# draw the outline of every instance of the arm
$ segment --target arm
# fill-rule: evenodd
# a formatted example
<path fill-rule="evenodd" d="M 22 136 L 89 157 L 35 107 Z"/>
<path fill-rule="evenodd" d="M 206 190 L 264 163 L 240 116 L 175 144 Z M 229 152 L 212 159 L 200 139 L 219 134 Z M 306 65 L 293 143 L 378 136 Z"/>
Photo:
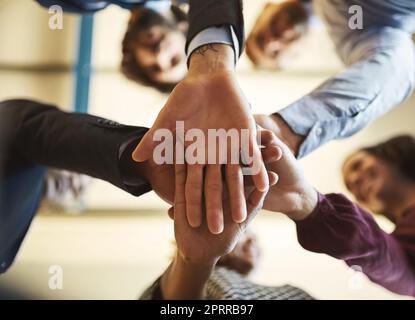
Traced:
<path fill-rule="evenodd" d="M 281 160 L 268 166 L 268 170 L 276 172 L 280 177 L 279 183 L 270 189 L 263 207 L 271 211 L 284 213 L 296 222 L 298 239 L 301 245 L 306 249 L 314 252 L 325 253 L 338 259 L 343 259 L 349 266 L 359 265 L 364 273 L 374 282 L 396 293 L 415 296 L 415 272 L 407 257 L 411 252 L 405 252 L 399 240 L 393 236 L 386 234 L 369 214 L 343 196 L 334 194 L 325 196 L 319 195 L 315 189 L 307 182 L 296 159 L 287 147 L 280 142 L 279 144 L 283 151 L 283 156 Z"/>
<path fill-rule="evenodd" d="M 160 281 L 162 296 L 163 300 L 199 300 L 205 298 L 205 286 L 212 273 L 217 261 L 208 261 L 201 263 L 194 263 L 190 261 L 185 261 L 180 254 L 176 254 L 176 257 L 170 266 L 163 275 Z"/>
<path fill-rule="evenodd" d="M 154 299 L 173 300 L 192 300 L 205 299 L 205 287 L 220 257 L 227 254 L 232 251 L 239 238 L 246 228 L 248 224 L 258 212 L 266 193 L 254 190 L 249 197 L 250 209 L 250 215 L 248 221 L 239 225 L 231 220 L 229 216 L 229 204 L 225 199 L 224 208 L 226 216 L 224 231 L 219 235 L 212 235 L 205 224 L 196 229 L 191 228 L 188 224 L 186 216 L 182 210 L 183 206 L 181 201 L 177 201 L 178 206 L 169 210 L 169 216 L 174 217 L 175 235 L 177 247 L 177 252 L 173 261 L 161 277 L 144 296 Z"/>
<path fill-rule="evenodd" d="M 2 139 L 3 156 L 8 158 L 1 162 L 5 164 L 5 173 L 18 171 L 22 167 L 28 164 L 33 163 L 81 173 L 107 181 L 137 196 L 151 190 L 147 182 L 147 163 L 137 164 L 131 160 L 131 147 L 128 155 L 128 145 L 124 150 L 123 145 L 130 140 L 139 141 L 147 130 L 146 128 L 126 126 L 104 119 L 85 114 L 67 113 L 60 110 L 53 106 L 27 100 L 11 100 L 2 102 L 0 106 Z"/>
<path fill-rule="evenodd" d="M 189 71 L 185 79 L 175 88 L 151 129 L 143 138 L 133 154 L 135 161 L 144 161 L 151 158 L 154 150 L 158 143 L 153 137 L 159 129 L 168 129 L 171 133 L 176 131 L 177 121 L 183 121 L 185 133 L 192 129 L 197 128 L 203 133 L 203 137 L 209 137 L 209 131 L 216 130 L 223 130 L 227 133 L 231 130 L 239 135 L 243 132 L 248 134 L 245 145 L 232 148 L 230 144 L 217 146 L 209 149 L 209 142 L 205 140 L 203 159 L 195 164 L 189 165 L 187 169 L 188 178 L 183 182 L 186 186 L 186 208 L 189 224 L 194 227 L 200 226 L 202 221 L 202 205 L 206 204 L 205 208 L 209 228 L 212 233 L 220 233 L 223 229 L 222 192 L 222 178 L 220 172 L 221 164 L 226 164 L 226 185 L 232 194 L 231 203 L 231 213 L 236 222 L 243 222 L 247 215 L 243 190 L 242 170 L 239 164 L 231 164 L 231 156 L 222 162 L 215 155 L 223 154 L 228 155 L 232 153 L 239 159 L 240 152 L 250 151 L 251 163 L 255 168 L 251 174 L 257 188 L 262 191 L 266 190 L 269 183 L 259 148 L 256 142 L 256 127 L 249 105 L 238 84 L 234 72 L 234 53 L 231 46 L 216 44 L 200 48 L 194 52 L 191 57 Z M 212 179 L 207 180 L 205 172 L 212 172 Z M 176 153 L 175 160 L 185 155 Z M 204 189 L 205 202 L 202 201 L 202 193 Z M 192 144 L 187 140 L 184 148 Z M 228 152 L 223 150 L 219 151 L 220 146 Z M 209 159 L 213 155 L 213 162 Z"/>
<path fill-rule="evenodd" d="M 179 212 L 179 208 L 184 206 L 179 204 L 170 215 L 174 217 L 175 231 L 175 235 L 177 246 L 177 253 L 175 258 L 171 264 L 164 273 L 156 286 L 155 291 L 160 290 L 158 298 L 166 300 L 193 300 L 206 298 L 205 293 L 205 287 L 220 257 L 227 254 L 233 250 L 241 235 L 258 212 L 266 194 L 257 190 L 253 190 L 249 197 L 250 206 L 249 211 L 251 213 L 248 217 L 247 221 L 239 225 L 229 219 L 229 204 L 225 199 L 224 208 L 226 217 L 224 231 L 219 235 L 212 235 L 205 224 L 198 229 L 194 229 L 189 226 L 185 215 Z M 277 183 L 275 179 L 273 183 Z"/>
<path fill-rule="evenodd" d="M 360 1 L 356 3 L 363 7 L 363 30 L 352 30 L 349 26 L 350 12 L 349 14 L 350 1 L 319 1 L 314 3 L 317 12 L 325 22 L 338 54 L 346 66 L 345 70 L 334 76 L 310 93 L 277 113 L 278 117 L 270 118 L 278 126 L 276 119 L 282 120 L 289 126 L 289 130 L 282 127 L 280 131 L 293 138 L 283 141 L 288 143 L 293 140 L 296 144 L 291 150 L 298 151 L 296 155 L 303 157 L 325 143 L 331 140 L 345 138 L 357 132 L 379 117 L 401 103 L 413 91 L 415 83 L 415 59 L 414 46 L 408 26 L 413 24 L 413 4 L 392 4 L 379 1 Z M 284 139 L 284 135 L 279 136 Z"/>
<path fill-rule="evenodd" d="M 189 72 L 185 79 L 177 86 L 170 96 L 168 102 L 160 113 L 154 125 L 141 141 L 133 155 L 136 161 L 144 161 L 150 158 L 156 144 L 153 140 L 154 133 L 161 128 L 175 132 L 176 121 L 184 121 L 185 133 L 190 129 L 198 128 L 204 132 L 204 137 L 208 137 L 208 130 L 235 130 L 240 134 L 243 130 L 250 132 L 245 146 L 232 149 L 230 145 L 214 150 L 217 154 L 233 154 L 238 160 L 241 152 L 250 149 L 249 162 L 253 167 L 252 173 L 256 187 L 263 191 L 269 187 L 265 168 L 255 141 L 256 131 L 254 120 L 248 103 L 239 87 L 234 72 L 235 62 L 243 46 L 243 29 L 242 2 L 238 0 L 221 1 L 217 0 L 190 0 L 189 29 L 186 49 L 188 53 Z M 188 178 L 185 183 L 188 223 L 196 228 L 202 224 L 202 207 L 205 203 L 208 226 L 212 233 L 220 233 L 223 229 L 223 210 L 221 206 L 221 191 L 223 184 L 219 173 L 220 165 L 225 164 L 227 171 L 225 183 L 232 194 L 231 207 L 231 214 L 236 222 L 243 222 L 247 215 L 243 191 L 242 170 L 239 164 L 231 166 L 229 158 L 223 161 L 216 158 L 213 162 L 208 154 L 206 145 L 204 159 L 195 165 L 187 165 Z M 206 183 L 205 168 L 215 173 L 210 185 Z M 184 155 L 177 153 L 175 162 Z M 187 141 L 185 149 L 191 144 Z"/>
<path fill-rule="evenodd" d="M 350 266 L 356 265 L 361 267 L 363 273 L 367 275 L 370 280 L 396 293 L 406 295 L 415 296 L 415 268 L 410 262 L 405 251 L 397 238 L 384 232 L 375 221 L 371 215 L 342 195 L 330 194 L 325 196 L 320 195 L 317 207 L 306 219 L 296 222 L 298 239 L 301 245 L 307 250 L 319 253 L 324 253 L 346 262 Z"/>
<path fill-rule="evenodd" d="M 186 178 L 185 165 L 176 166 L 175 189 L 179 191 L 175 193 L 177 206 L 169 210 L 169 216 L 174 219 L 174 223 L 177 251 L 174 260 L 161 277 L 143 294 L 142 299 L 164 299 L 168 300 L 183 299 L 205 299 L 205 287 L 219 258 L 233 250 L 241 235 L 258 212 L 267 192 L 261 192 L 249 186 L 245 190 L 247 197 L 248 220 L 240 224 L 234 222 L 230 217 L 230 206 L 228 198 L 224 197 L 225 229 L 220 235 L 212 235 L 208 229 L 206 223 L 196 229 L 189 226 L 184 210 L 184 193 L 179 190 L 184 185 L 179 181 Z M 262 150 L 265 161 L 273 162 L 278 160 L 281 156 L 281 151 L 273 143 L 274 136 L 270 132 L 260 131 L 261 139 L 265 146 Z M 270 173 L 270 180 L 272 185 L 277 182 L 276 176 Z"/>
<path fill-rule="evenodd" d="M 327 81 L 314 91 L 280 111 L 278 113 L 296 134 L 304 136 L 305 140 L 299 148 L 299 158 L 304 156 L 330 140 L 345 138 L 350 136 L 362 129 L 371 122 L 398 105 L 412 93 L 415 83 L 415 57 L 413 43 L 409 34 L 400 30 L 384 28 L 368 36 L 361 35 L 357 36 L 343 44 L 347 51 L 347 69 Z"/>

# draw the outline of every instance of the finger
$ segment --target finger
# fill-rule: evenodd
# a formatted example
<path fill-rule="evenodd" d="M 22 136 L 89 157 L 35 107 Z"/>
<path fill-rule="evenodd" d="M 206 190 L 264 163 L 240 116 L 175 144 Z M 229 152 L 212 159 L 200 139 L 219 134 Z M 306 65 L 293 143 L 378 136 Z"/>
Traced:
<path fill-rule="evenodd" d="M 174 207 L 170 207 L 168 210 L 168 215 L 170 219 L 174 220 Z"/>
<path fill-rule="evenodd" d="M 266 146 L 263 148 L 261 148 L 261 152 L 263 160 L 265 164 L 269 164 L 280 160 L 282 156 L 282 150 L 279 146 L 273 145 L 269 145 L 271 146 Z"/>
<path fill-rule="evenodd" d="M 278 183 L 279 179 L 279 178 L 278 174 L 272 171 L 267 171 L 270 187 L 275 185 Z M 254 186 L 254 182 L 253 181 L 252 176 L 246 175 L 248 176 L 244 176 L 244 187 L 252 187 Z"/>
<path fill-rule="evenodd" d="M 254 189 L 252 193 L 249 196 L 247 200 L 247 211 L 248 213 L 246 221 L 243 223 L 245 224 L 249 223 L 258 213 L 262 207 L 264 201 L 266 196 L 267 192 L 262 192 L 256 189 Z"/>
<path fill-rule="evenodd" d="M 251 144 L 250 148 L 253 152 L 252 159 L 252 163 L 250 164 L 252 172 L 252 178 L 255 186 L 259 191 L 263 192 L 267 190 L 269 186 L 268 176 L 266 170 L 265 165 L 262 159 L 261 153 L 258 146 L 255 141 L 251 138 L 250 144 Z"/>
<path fill-rule="evenodd" d="M 210 232 L 214 234 L 218 234 L 222 232 L 224 227 L 224 222 L 222 206 L 222 184 L 221 165 L 208 165 L 206 169 L 204 187 L 205 199 L 207 224 Z"/>
<path fill-rule="evenodd" d="M 275 136 L 273 132 L 269 130 L 264 129 L 258 126 L 258 134 L 260 141 L 260 145 L 266 146 L 267 145 L 275 144 Z"/>
<path fill-rule="evenodd" d="M 187 175 L 185 188 L 186 208 L 187 216 L 189 224 L 193 227 L 199 227 L 202 223 L 202 204 L 203 182 L 203 165 L 193 164 L 195 165 L 187 165 Z"/>
<path fill-rule="evenodd" d="M 277 184 L 279 180 L 279 177 L 277 173 L 271 171 L 267 171 L 269 182 L 270 187 L 271 187 Z"/>
<path fill-rule="evenodd" d="M 263 148 L 261 148 L 261 152 L 263 159 L 266 164 L 274 162 L 279 160 L 282 156 L 282 151 L 281 147 L 277 146 L 279 141 L 275 135 L 272 131 L 263 129 L 259 127 L 258 134 L 257 134 L 259 138 L 259 145 L 263 146 Z"/>
<path fill-rule="evenodd" d="M 244 191 L 244 184 L 242 172 L 241 168 L 239 164 L 229 164 L 225 166 L 226 174 L 226 179 L 227 187 L 229 194 L 230 203 L 232 219 L 237 223 L 243 222 L 246 218 L 246 207 Z"/>
<path fill-rule="evenodd" d="M 186 220 L 186 206 L 185 193 L 186 171 L 186 164 L 175 164 L 175 193 L 174 206 L 175 210 L 174 212 L 175 220 Z"/>
<path fill-rule="evenodd" d="M 151 128 L 144 136 L 139 143 L 135 149 L 132 154 L 132 159 L 137 162 L 143 162 L 151 158 L 153 153 L 154 148 L 161 142 L 157 141 L 154 141 L 153 136 L 153 132 Z"/>

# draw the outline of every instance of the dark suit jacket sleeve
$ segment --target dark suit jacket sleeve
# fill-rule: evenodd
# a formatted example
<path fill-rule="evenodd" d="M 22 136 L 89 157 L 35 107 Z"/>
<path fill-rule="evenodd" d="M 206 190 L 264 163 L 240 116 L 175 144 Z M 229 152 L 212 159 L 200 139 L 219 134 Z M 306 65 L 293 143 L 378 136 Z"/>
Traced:
<path fill-rule="evenodd" d="M 189 19 L 189 28 L 186 48 L 194 37 L 201 31 L 210 27 L 225 25 L 232 25 L 238 38 L 240 48 L 239 52 L 242 53 L 244 45 L 244 30 L 243 9 L 242 0 L 190 0 Z"/>
<path fill-rule="evenodd" d="M 101 118 L 85 114 L 63 112 L 54 106 L 27 100 L 10 100 L 0 103 L 1 140 L 0 141 L 2 154 L 3 174 L 18 172 L 21 168 L 33 163 L 80 173 L 104 180 L 134 195 L 138 196 L 152 189 L 149 184 L 139 177 L 132 181 L 124 176 L 126 163 L 122 163 L 121 158 L 125 162 L 132 161 L 130 156 L 120 157 L 120 148 L 128 141 L 136 145 L 148 129 L 123 125 Z M 130 145 L 126 150 L 132 150 Z M 126 185 L 126 180 L 130 181 Z"/>

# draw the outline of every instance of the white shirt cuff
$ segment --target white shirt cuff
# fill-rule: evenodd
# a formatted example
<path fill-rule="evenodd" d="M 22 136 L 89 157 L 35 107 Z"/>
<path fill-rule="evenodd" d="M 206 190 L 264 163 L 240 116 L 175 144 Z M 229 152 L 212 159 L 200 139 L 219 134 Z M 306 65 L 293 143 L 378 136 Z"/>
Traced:
<path fill-rule="evenodd" d="M 188 47 L 187 54 L 187 60 L 189 61 L 190 56 L 194 51 L 202 46 L 209 44 L 225 44 L 229 45 L 234 49 L 235 57 L 235 66 L 237 62 L 239 57 L 239 43 L 236 35 L 232 26 L 223 26 L 219 27 L 210 27 L 199 32 L 191 41 Z"/>

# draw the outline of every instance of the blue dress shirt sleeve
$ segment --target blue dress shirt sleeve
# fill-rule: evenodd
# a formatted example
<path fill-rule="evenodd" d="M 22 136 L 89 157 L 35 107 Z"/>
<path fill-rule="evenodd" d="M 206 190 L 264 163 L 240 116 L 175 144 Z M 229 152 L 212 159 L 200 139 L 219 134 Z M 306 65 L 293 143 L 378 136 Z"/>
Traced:
<path fill-rule="evenodd" d="M 305 140 L 300 147 L 298 156 L 303 157 L 330 140 L 346 138 L 357 132 L 382 115 L 398 105 L 410 95 L 414 89 L 415 83 L 415 53 L 414 46 L 408 27 L 415 18 L 415 12 L 408 10 L 407 15 L 401 15 L 402 27 L 398 27 L 394 21 L 395 16 L 390 8 L 383 10 L 382 3 L 370 1 L 361 2 L 366 23 L 362 30 L 351 30 L 348 25 L 348 9 L 351 2 L 347 0 L 342 1 L 343 7 L 339 6 L 339 2 L 335 5 L 331 2 L 323 0 L 318 2 L 319 6 L 316 10 L 326 23 L 331 37 L 336 47 L 337 51 L 347 68 L 324 83 L 309 94 L 278 112 L 292 129 L 298 134 L 305 136 Z M 385 13 L 380 22 L 379 10 Z M 403 6 L 395 10 L 403 13 Z M 373 21 L 373 25 L 367 22 Z"/>
<path fill-rule="evenodd" d="M 236 35 L 234 31 L 232 26 L 222 26 L 218 27 L 210 27 L 198 33 L 191 41 L 188 47 L 187 54 L 188 62 L 191 55 L 194 51 L 202 46 L 209 44 L 223 44 L 230 45 L 234 49 L 235 57 L 235 65 L 237 61 L 240 53 L 239 50 L 239 43 Z"/>

